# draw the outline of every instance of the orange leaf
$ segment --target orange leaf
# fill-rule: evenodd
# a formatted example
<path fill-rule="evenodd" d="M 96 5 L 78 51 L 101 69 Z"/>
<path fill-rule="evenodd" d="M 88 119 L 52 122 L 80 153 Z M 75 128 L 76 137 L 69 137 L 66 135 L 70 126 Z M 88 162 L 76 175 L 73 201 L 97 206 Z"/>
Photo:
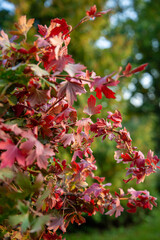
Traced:
<path fill-rule="evenodd" d="M 23 16 L 22 16 L 19 18 L 18 23 L 15 23 L 15 27 L 19 30 L 17 31 L 13 31 L 9 32 L 12 34 L 19 35 L 24 35 L 26 39 L 27 33 L 32 26 L 34 22 L 34 19 L 29 19 L 27 22 L 26 15 Z"/>

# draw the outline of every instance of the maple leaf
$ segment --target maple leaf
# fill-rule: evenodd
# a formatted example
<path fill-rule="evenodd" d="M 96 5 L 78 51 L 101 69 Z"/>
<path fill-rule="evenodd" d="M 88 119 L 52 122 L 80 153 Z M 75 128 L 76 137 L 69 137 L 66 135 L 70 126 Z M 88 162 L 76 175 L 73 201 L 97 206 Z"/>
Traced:
<path fill-rule="evenodd" d="M 78 100 L 77 99 L 77 94 L 80 95 L 83 93 L 87 92 L 86 91 L 83 86 L 80 86 L 82 85 L 76 82 L 66 81 L 63 83 L 62 84 L 60 88 L 57 97 L 58 95 L 58 98 L 64 97 L 66 94 L 67 101 L 68 99 L 68 103 L 71 107 L 73 105 L 74 101 Z"/>
<path fill-rule="evenodd" d="M 100 100 L 102 97 L 102 91 L 103 93 L 105 96 L 105 97 L 110 99 L 111 98 L 115 99 L 116 97 L 115 98 L 115 93 L 110 89 L 104 85 L 102 87 L 98 88 L 98 87 L 94 90 L 96 91 L 96 95 Z"/>
<path fill-rule="evenodd" d="M 109 114 L 107 118 L 113 121 L 113 123 L 114 121 L 113 126 L 117 128 L 118 127 L 122 127 L 121 122 L 122 122 L 122 118 L 121 113 L 117 110 L 115 110 L 115 113 L 109 112 L 107 113 Z"/>
<path fill-rule="evenodd" d="M 9 138 L 9 134 L 5 133 L 4 131 L 0 129 L 0 139 L 5 141 Z"/>
<path fill-rule="evenodd" d="M 34 19 L 29 19 L 27 22 L 26 17 L 26 15 L 23 16 L 21 16 L 18 21 L 18 23 L 15 23 L 15 27 L 19 30 L 17 31 L 11 31 L 10 33 L 14 35 L 14 34 L 17 35 L 24 35 L 26 39 L 27 35 L 27 33 L 32 26 L 34 22 Z"/>
<path fill-rule="evenodd" d="M 62 142 L 64 147 L 66 147 L 70 145 L 72 145 L 70 144 L 75 142 L 74 134 L 65 134 L 60 141 Z"/>
<path fill-rule="evenodd" d="M 53 150 L 48 147 L 49 146 L 43 146 L 42 144 L 43 148 L 42 152 L 39 152 L 38 149 L 34 149 L 30 151 L 28 157 L 26 159 L 26 163 L 28 166 L 33 164 L 32 163 L 36 160 L 37 160 L 37 164 L 40 169 L 44 168 L 45 170 L 47 167 L 48 163 L 48 159 L 49 157 L 54 155 L 54 154 Z"/>
<path fill-rule="evenodd" d="M 0 37 L 0 45 L 2 48 L 2 53 L 4 53 L 6 49 L 7 50 L 10 46 L 10 42 L 7 34 L 2 30 L 0 32 L 1 36 Z"/>
<path fill-rule="evenodd" d="M 23 132 L 22 129 L 17 126 L 17 124 L 3 124 L 3 128 L 8 131 L 12 131 L 13 132 L 17 135 L 23 134 L 21 133 Z"/>
<path fill-rule="evenodd" d="M 140 66 L 136 68 L 131 71 L 132 67 L 132 66 L 129 62 L 125 69 L 125 71 L 123 71 L 123 75 L 126 77 L 129 77 L 133 74 L 144 70 L 148 64 L 148 63 L 140 65 Z"/>
<path fill-rule="evenodd" d="M 90 7 L 90 10 L 88 11 L 86 11 L 87 16 L 91 17 L 93 20 L 96 16 L 97 17 L 103 16 L 102 15 L 107 13 L 111 11 L 111 9 L 109 9 L 105 11 L 97 12 L 97 8 L 95 4 L 94 6 Z"/>
<path fill-rule="evenodd" d="M 49 46 L 50 46 L 49 42 L 45 40 L 45 39 L 40 36 L 38 36 L 38 39 L 36 41 L 36 46 L 38 46 L 38 48 L 45 48 Z"/>
<path fill-rule="evenodd" d="M 87 68 L 83 65 L 79 64 L 73 64 L 69 63 L 65 65 L 64 71 L 65 71 L 72 77 L 74 77 L 76 73 L 78 73 Z"/>
<path fill-rule="evenodd" d="M 110 74 L 101 78 L 102 77 L 96 77 L 93 82 L 92 85 L 92 87 L 96 87 L 100 88 L 105 84 L 107 86 L 116 86 L 119 82 L 119 81 L 112 78 L 112 76 L 116 73 L 114 72 Z"/>
<path fill-rule="evenodd" d="M 92 124 L 93 123 L 91 119 L 89 118 L 84 118 L 76 122 L 76 126 L 78 126 L 77 131 L 78 135 L 79 134 L 83 131 L 82 130 L 84 126 L 84 131 L 87 136 L 89 133 L 90 128 L 90 124 Z"/>
<path fill-rule="evenodd" d="M 40 90 L 34 87 L 31 87 L 29 97 L 28 95 L 28 99 L 27 99 L 31 106 L 32 107 L 36 106 L 37 104 L 38 106 L 46 103 L 47 103 L 47 102 L 50 98 L 50 90 Z"/>
<path fill-rule="evenodd" d="M 112 216 L 115 212 L 115 216 L 116 218 L 122 214 L 120 213 L 124 211 L 124 208 L 120 205 L 120 201 L 119 198 L 117 198 L 115 199 L 114 200 L 110 207 L 111 207 L 111 211 L 110 209 L 106 214 L 105 212 L 105 215 L 109 215 Z"/>
<path fill-rule="evenodd" d="M 63 232 L 66 232 L 66 227 L 65 229 L 64 221 L 63 217 L 59 216 L 60 217 L 56 216 L 58 217 L 51 217 L 51 220 L 49 224 L 48 223 L 48 228 L 49 230 L 53 230 L 55 233 L 59 227 Z"/>
<path fill-rule="evenodd" d="M 93 194 L 96 198 L 102 193 L 104 189 L 101 185 L 97 183 L 93 183 L 87 190 L 85 190 L 84 194 L 83 199 L 88 202 L 91 201 L 91 195 Z"/>
<path fill-rule="evenodd" d="M 76 110 L 72 107 L 68 107 L 68 104 L 65 104 L 63 108 L 61 109 L 61 113 L 60 113 L 56 116 L 54 120 L 57 122 L 55 123 L 59 123 L 63 120 L 65 120 L 69 118 L 71 120 L 69 121 L 75 122 L 77 118 L 77 114 Z"/>
<path fill-rule="evenodd" d="M 62 34 L 58 35 L 57 37 L 57 35 L 53 37 L 52 37 L 49 39 L 50 43 L 54 46 L 60 46 L 58 45 L 62 46 L 63 43 Z"/>
<path fill-rule="evenodd" d="M 95 114 L 101 113 L 100 112 L 101 108 L 102 110 L 102 105 L 99 105 L 95 106 L 96 102 L 96 99 L 92 94 L 88 99 L 87 103 L 88 101 L 88 107 L 85 107 L 83 112 L 91 116 Z"/>
<path fill-rule="evenodd" d="M 29 139 L 25 141 L 26 142 L 21 143 L 20 148 L 22 151 L 24 153 L 29 156 L 26 157 L 26 163 L 27 165 L 31 165 L 35 160 L 37 160 L 37 164 L 41 170 L 41 168 L 47 169 L 46 168 L 48 164 L 48 158 L 54 155 L 55 155 L 53 151 L 50 147 L 50 145 L 44 145 L 34 137 L 33 133 L 30 131 L 26 132 L 23 132 L 22 136 L 25 138 Z"/>
<path fill-rule="evenodd" d="M 115 94 L 112 90 L 107 87 L 110 86 L 116 86 L 119 82 L 119 81 L 112 78 L 112 76 L 113 76 L 115 72 L 112 73 L 104 77 L 100 78 L 101 77 L 96 77 L 90 86 L 95 87 L 96 95 L 100 100 L 102 97 L 102 92 L 106 97 L 107 98 L 115 98 L 114 94 Z"/>
<path fill-rule="evenodd" d="M 47 26 L 45 25 L 46 26 L 40 25 L 38 23 L 38 32 L 43 36 L 45 36 L 47 32 Z"/>
<path fill-rule="evenodd" d="M 3 150 L 7 150 L 1 154 L 1 160 L 2 160 L 1 164 L 1 168 L 5 167 L 7 166 L 12 167 L 13 163 L 14 165 L 15 160 L 17 160 L 18 164 L 22 166 L 25 166 L 25 157 L 23 153 L 22 153 L 20 149 L 18 149 L 16 145 L 11 141 L 13 140 L 8 139 L 4 142 L 0 142 L 0 149 Z"/>
<path fill-rule="evenodd" d="M 60 19 L 56 18 L 51 20 L 51 24 L 54 23 L 55 23 L 54 27 L 55 26 L 51 31 L 49 37 L 52 37 L 53 35 L 57 35 L 61 32 L 64 34 L 62 35 L 66 35 L 69 31 L 69 27 L 66 22 L 65 19 Z"/>
<path fill-rule="evenodd" d="M 131 209 L 125 210 L 130 213 L 135 213 L 137 209 L 136 205 L 133 204 L 129 202 L 128 201 L 127 206 Z"/>
<path fill-rule="evenodd" d="M 45 70 L 39 67 L 38 65 L 34 64 L 28 64 L 28 65 L 34 73 L 35 75 L 41 77 L 49 75 L 49 73 Z"/>

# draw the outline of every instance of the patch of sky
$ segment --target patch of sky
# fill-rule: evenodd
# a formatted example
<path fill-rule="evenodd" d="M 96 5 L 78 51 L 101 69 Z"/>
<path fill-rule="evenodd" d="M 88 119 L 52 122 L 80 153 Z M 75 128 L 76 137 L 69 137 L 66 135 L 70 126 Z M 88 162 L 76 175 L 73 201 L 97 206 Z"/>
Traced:
<path fill-rule="evenodd" d="M 143 58 L 143 54 L 139 53 L 136 53 L 135 57 L 137 60 L 141 60 Z"/>
<path fill-rule="evenodd" d="M 132 82 L 128 85 L 128 89 L 133 92 L 136 90 L 136 87 L 134 83 Z"/>
<path fill-rule="evenodd" d="M 153 99 L 154 101 L 156 97 L 155 96 L 154 92 L 152 90 L 148 92 L 148 95 L 149 99 L 153 101 Z"/>
<path fill-rule="evenodd" d="M 155 52 L 157 52 L 159 49 L 159 43 L 158 39 L 152 39 L 152 47 Z"/>
<path fill-rule="evenodd" d="M 112 27 L 116 27 L 119 23 L 120 22 L 124 22 L 128 19 L 130 19 L 134 21 L 137 21 L 138 19 L 138 15 L 136 11 L 134 10 L 133 5 L 133 0 L 128 0 L 118 1 L 108 0 L 105 7 L 108 8 L 116 9 L 117 5 L 119 5 L 122 9 L 123 10 L 122 12 L 118 12 L 114 14 L 110 17 L 110 22 Z"/>
<path fill-rule="evenodd" d="M 45 7 L 50 7 L 53 1 L 54 0 L 46 0 L 44 4 Z"/>
<path fill-rule="evenodd" d="M 148 73 L 144 73 L 142 76 L 141 80 L 140 81 L 140 82 L 143 87 L 143 88 L 147 89 L 150 88 L 153 82 L 153 77 Z"/>
<path fill-rule="evenodd" d="M 128 89 L 125 87 L 123 87 L 122 90 L 123 95 L 123 99 L 127 100 L 131 98 L 132 92 Z"/>
<path fill-rule="evenodd" d="M 107 49 L 112 47 L 112 42 L 108 40 L 103 36 L 102 36 L 96 41 L 95 46 L 101 49 Z"/>
<path fill-rule="evenodd" d="M 154 78 L 159 78 L 159 71 L 158 73 L 157 69 L 151 69 L 151 74 L 152 74 Z"/>
<path fill-rule="evenodd" d="M 15 9 L 15 8 L 14 4 L 4 0 L 0 0 L 0 9 L 2 10 L 3 9 L 9 11 L 10 13 L 14 13 Z"/>
<path fill-rule="evenodd" d="M 136 84 L 138 82 L 137 78 L 133 77 L 132 79 L 132 83 Z"/>
<path fill-rule="evenodd" d="M 138 107 L 142 106 L 143 102 L 143 94 L 139 93 L 135 93 L 135 94 L 132 98 L 131 96 L 130 103 L 136 107 Z"/>

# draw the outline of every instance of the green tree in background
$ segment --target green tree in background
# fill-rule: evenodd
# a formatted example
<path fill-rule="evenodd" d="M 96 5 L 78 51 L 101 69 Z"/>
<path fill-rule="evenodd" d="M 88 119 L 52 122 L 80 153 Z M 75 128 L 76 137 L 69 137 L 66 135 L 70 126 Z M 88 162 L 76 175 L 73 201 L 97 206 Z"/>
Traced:
<path fill-rule="evenodd" d="M 118 19 L 120 23 L 116 26 L 114 30 L 121 34 L 127 35 L 128 37 L 132 38 L 133 42 L 133 48 L 132 55 L 128 60 L 134 64 L 139 64 L 147 62 L 149 63 L 147 70 L 142 75 L 138 75 L 132 79 L 132 84 L 127 88 L 131 96 L 127 111 L 131 114 L 141 115 L 143 119 L 143 122 L 147 122 L 152 121 L 153 126 L 152 129 L 152 137 L 155 143 L 155 149 L 158 155 L 160 154 L 159 150 L 160 140 L 159 124 L 160 120 L 160 60 L 160 30 L 159 32 L 160 20 L 159 9 L 160 1 L 133 0 L 135 1 L 128 1 L 131 3 L 127 6 L 123 6 L 121 1 L 114 1 Z M 127 19 L 121 18 L 125 13 L 131 9 L 135 15 L 135 17 L 133 20 L 126 18 Z M 140 101 L 134 104 L 136 99 Z M 144 138 L 145 138 L 147 134 L 148 133 L 144 134 Z M 146 128 L 144 124 L 144 133 Z"/>
<path fill-rule="evenodd" d="M 145 3 L 144 1 L 134 1 L 135 8 L 139 17 L 139 24 L 138 24 L 131 20 L 126 20 L 124 24 L 119 21 L 120 24 L 113 27 L 112 17 L 105 16 L 102 18 L 97 18 L 94 23 L 91 21 L 86 24 L 85 23 L 72 33 L 72 41 L 77 44 L 71 46 L 69 50 L 74 57 L 76 61 L 88 66 L 88 69 L 94 69 L 98 75 L 105 75 L 110 73 L 121 66 L 126 65 L 128 59 L 134 65 L 139 65 L 142 63 L 149 62 L 148 73 L 153 76 L 152 71 L 153 67 L 150 61 L 152 57 L 148 58 L 148 55 L 152 56 L 148 49 L 147 43 L 141 44 L 143 39 L 145 43 L 145 36 L 142 40 L 142 31 L 144 31 L 143 36 L 150 31 L 150 37 L 153 38 L 153 34 L 157 31 L 156 28 L 153 32 L 147 29 L 146 25 L 149 20 L 144 10 L 149 3 Z M 12 25 L 21 15 L 27 15 L 27 18 L 35 18 L 36 20 L 35 29 L 38 24 L 45 24 L 49 25 L 51 19 L 56 17 L 65 18 L 68 24 L 75 26 L 83 16 L 83 14 L 91 5 L 96 4 L 98 9 L 102 10 L 106 9 L 110 1 L 98 0 L 94 1 L 90 0 L 73 0 L 56 0 L 52 1 L 38 0 L 28 0 L 24 1 L 18 0 L 7 1 L 15 4 L 15 12 L 13 15 L 7 14 L 7 10 L 0 11 L 0 26 L 4 29 L 12 29 Z M 150 117 L 146 124 L 144 112 L 149 111 L 143 109 L 149 108 L 151 113 L 154 110 L 150 107 L 154 101 L 153 99 L 151 104 L 149 97 L 147 97 L 149 104 L 143 100 L 143 105 L 137 109 L 134 105 L 129 104 L 130 113 L 128 114 L 127 102 L 123 100 L 123 96 L 119 89 L 117 92 L 119 91 L 119 101 L 113 107 L 113 109 L 119 109 L 125 115 L 124 119 L 132 118 L 132 123 L 128 126 L 130 131 L 133 130 L 134 141 L 135 145 L 139 145 L 143 142 L 146 142 L 142 147 L 143 152 L 147 143 L 153 148 L 151 141 L 152 127 L 153 121 Z M 100 175 L 106 175 L 109 182 L 112 178 L 113 185 L 118 185 L 122 187 L 118 179 L 122 172 L 121 165 L 117 165 L 112 156 L 113 154 L 113 143 L 106 145 L 106 143 L 97 142 L 95 148 L 97 149 L 95 156 L 98 160 L 97 161 Z M 144 89 L 138 80 L 138 76 L 131 81 L 138 81 L 134 84 L 136 89 L 132 93 L 133 95 L 138 92 L 147 96 L 149 89 Z M 115 17 L 117 12 L 124 13 L 119 3 L 117 10 L 114 6 L 110 16 Z M 121 85 L 122 86 L 125 94 L 129 84 L 128 80 L 122 80 Z M 108 106 L 113 104 L 112 100 L 108 101 L 104 100 L 103 105 L 108 112 Z M 101 43 L 108 39 L 112 45 L 110 48 L 103 46 Z M 80 103 L 78 102 L 80 108 L 85 106 L 87 98 L 84 95 L 84 101 Z M 137 60 L 134 56 L 139 53 L 143 54 L 143 59 Z M 145 127 L 146 136 L 142 137 L 141 133 Z M 141 114 L 141 120 L 139 121 L 136 115 L 140 112 Z M 144 52 L 146 51 L 146 55 L 142 52 L 145 45 Z M 133 57 L 130 57 L 133 49 Z M 158 66 L 158 60 L 157 58 L 156 66 Z M 112 0 L 112 2 L 121 2 Z M 132 34 L 134 30 L 134 38 Z M 136 144 L 138 140 L 140 143 Z M 157 99 L 156 93 L 154 93 Z"/>

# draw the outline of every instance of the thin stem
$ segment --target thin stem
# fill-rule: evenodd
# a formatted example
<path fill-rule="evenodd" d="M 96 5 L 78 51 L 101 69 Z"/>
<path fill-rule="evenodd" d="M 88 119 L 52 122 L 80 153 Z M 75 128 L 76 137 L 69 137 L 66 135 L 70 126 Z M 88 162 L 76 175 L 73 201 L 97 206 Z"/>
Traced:
<path fill-rule="evenodd" d="M 79 23 L 74 27 L 66 34 L 64 35 L 67 36 L 68 35 L 78 27 L 83 23 L 89 20 L 90 18 L 87 16 L 85 16 L 85 17 L 81 19 Z"/>
<path fill-rule="evenodd" d="M 89 79 L 78 77 L 74 77 L 76 76 L 72 77 L 68 76 L 70 75 L 56 75 L 55 77 L 59 78 L 60 79 L 65 80 L 61 77 L 65 77 L 63 78 L 68 77 L 76 79 L 83 81 L 90 82 L 92 83 L 93 81 Z"/>
<path fill-rule="evenodd" d="M 121 200 L 128 200 L 128 198 L 118 198 Z"/>
<path fill-rule="evenodd" d="M 64 96 L 59 99 L 47 110 L 46 115 L 54 108 L 54 106 L 64 98 Z"/>

